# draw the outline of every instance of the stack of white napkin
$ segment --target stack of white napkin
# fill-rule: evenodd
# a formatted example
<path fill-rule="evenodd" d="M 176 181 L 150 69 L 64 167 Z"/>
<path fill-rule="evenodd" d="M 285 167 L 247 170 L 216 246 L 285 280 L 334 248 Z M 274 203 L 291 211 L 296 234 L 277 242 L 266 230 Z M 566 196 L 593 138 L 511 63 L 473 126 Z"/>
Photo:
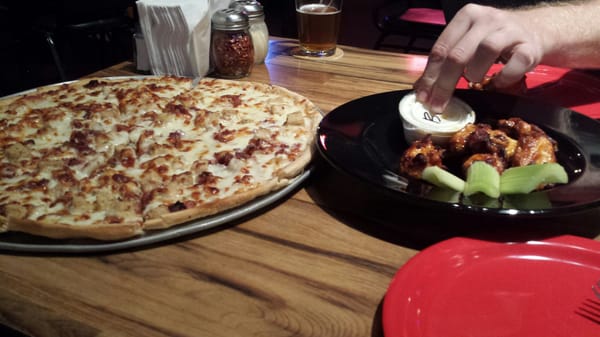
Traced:
<path fill-rule="evenodd" d="M 216 10 L 227 7 L 231 0 L 140 0 L 136 2 L 139 18 L 140 28 L 143 35 L 151 70 L 154 75 L 173 75 L 191 77 L 200 77 L 206 75 L 210 66 L 210 22 L 212 14 Z"/>

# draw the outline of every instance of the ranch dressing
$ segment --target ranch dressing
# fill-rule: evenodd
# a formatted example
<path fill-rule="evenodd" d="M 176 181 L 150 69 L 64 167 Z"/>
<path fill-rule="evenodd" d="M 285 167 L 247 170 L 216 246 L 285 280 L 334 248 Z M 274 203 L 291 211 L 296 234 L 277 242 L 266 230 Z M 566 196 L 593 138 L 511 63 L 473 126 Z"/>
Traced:
<path fill-rule="evenodd" d="M 475 113 L 470 106 L 454 96 L 442 114 L 433 114 L 422 104 L 416 100 L 416 94 L 412 92 L 403 97 L 399 104 L 399 110 L 403 125 L 405 138 L 408 143 L 412 142 L 423 137 L 431 133 L 433 142 L 441 145 L 447 142 L 452 135 L 461 129 L 467 124 L 475 122 Z"/>

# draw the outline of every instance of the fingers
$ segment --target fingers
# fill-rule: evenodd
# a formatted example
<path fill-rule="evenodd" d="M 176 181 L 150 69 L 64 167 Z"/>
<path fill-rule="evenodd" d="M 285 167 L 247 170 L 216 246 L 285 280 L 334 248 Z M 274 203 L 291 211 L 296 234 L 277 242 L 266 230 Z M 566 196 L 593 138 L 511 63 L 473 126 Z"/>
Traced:
<path fill-rule="evenodd" d="M 500 10 L 476 5 L 466 5 L 448 25 L 433 47 L 423 74 L 415 83 L 414 88 L 417 94 L 417 99 L 429 107 L 433 113 L 442 113 L 453 94 L 458 81 L 463 74 L 470 82 L 482 82 L 491 67 L 496 61 L 501 56 L 508 61 L 494 79 L 494 86 L 500 88 L 507 87 L 521 80 L 526 72 L 531 70 L 538 64 L 542 53 L 536 49 L 535 45 L 528 36 L 529 32 L 523 28 L 518 19 Z"/>
<path fill-rule="evenodd" d="M 485 76 L 487 72 L 497 58 L 504 59 L 505 64 L 501 71 L 494 77 L 494 87 L 503 88 L 513 85 L 522 79 L 525 73 L 531 70 L 538 64 L 541 59 L 542 52 L 535 47 L 535 44 L 529 43 L 527 39 L 520 35 L 520 31 L 512 26 L 509 28 L 504 27 L 486 37 L 482 40 L 476 53 L 473 60 L 469 63 L 468 68 L 473 64 L 481 62 L 480 67 L 485 72 L 480 76 Z M 480 77 L 473 77 L 467 76 L 468 78 L 478 82 Z"/>
<path fill-rule="evenodd" d="M 469 78 L 478 79 L 482 78 L 495 59 L 492 55 L 483 58 L 479 58 L 477 63 L 467 65 L 474 57 L 480 43 L 493 27 L 488 27 L 489 20 L 481 20 L 479 15 L 480 7 L 468 6 L 461 10 L 466 15 L 458 15 L 451 21 L 433 46 L 425 69 L 420 79 L 416 82 L 414 87 L 417 94 L 417 99 L 429 107 L 432 112 L 441 113 L 449 101 L 459 80 L 467 68 Z"/>
<path fill-rule="evenodd" d="M 436 82 L 444 64 L 448 52 L 460 37 L 466 33 L 470 26 L 470 17 L 457 15 L 448 24 L 432 47 L 426 66 L 423 73 L 419 79 L 414 83 L 417 100 L 428 106 L 431 95 L 431 91 Z"/>
<path fill-rule="evenodd" d="M 464 74 L 465 78 L 473 82 L 481 82 L 488 73 L 489 69 L 496 61 L 501 52 L 497 47 L 501 45 L 499 43 L 495 42 L 494 35 L 498 35 L 498 32 L 494 32 L 487 37 L 484 36 L 478 46 L 471 60 L 467 64 Z"/>
<path fill-rule="evenodd" d="M 436 96 L 447 97 L 448 93 L 439 92 L 446 87 L 441 87 L 436 89 L 437 93 L 432 96 L 432 91 L 438 80 L 439 74 L 443 73 L 448 53 L 456 43 L 469 29 L 471 25 L 470 17 L 466 16 L 456 16 L 453 20 L 449 22 L 447 26 L 432 47 L 427 64 L 421 77 L 415 83 L 414 88 L 416 92 L 417 99 L 427 106 L 431 106 L 431 97 Z M 449 94 L 452 95 L 452 89 Z"/>
<path fill-rule="evenodd" d="M 540 57 L 536 57 L 539 53 L 532 49 L 531 45 L 526 45 L 519 45 L 514 49 L 512 54 L 508 61 L 502 69 L 494 79 L 494 85 L 499 88 L 506 88 L 520 81 L 526 73 L 532 70 L 539 62 Z"/>
<path fill-rule="evenodd" d="M 453 94 L 459 79 L 465 74 L 472 81 L 481 81 L 496 58 L 495 52 L 486 48 L 482 50 L 480 42 L 486 38 L 490 33 L 490 28 L 483 21 L 476 21 L 470 24 L 470 28 L 455 42 L 453 47 L 449 51 L 442 65 L 438 76 L 431 90 L 428 103 L 431 110 L 435 113 L 442 113 Z M 476 58 L 476 54 L 481 55 Z"/>
<path fill-rule="evenodd" d="M 456 85 L 463 73 L 463 66 L 453 62 L 445 62 L 441 69 L 441 73 L 445 76 L 439 76 L 431 89 L 427 104 L 430 108 L 431 112 L 436 113 L 442 113 L 453 95 Z"/>
<path fill-rule="evenodd" d="M 477 62 L 471 62 L 477 52 L 478 43 L 474 41 L 482 40 L 482 30 L 473 30 L 463 36 L 463 39 L 458 41 L 452 49 L 448 50 L 442 45 L 435 45 L 432 49 L 428 63 L 421 78 L 415 84 L 415 89 L 417 93 L 417 99 L 429 107 L 432 112 L 437 113 L 441 113 L 444 109 L 452 96 L 459 79 L 464 75 L 471 81 L 480 81 L 494 61 L 495 57 L 491 55 L 477 58 Z"/>

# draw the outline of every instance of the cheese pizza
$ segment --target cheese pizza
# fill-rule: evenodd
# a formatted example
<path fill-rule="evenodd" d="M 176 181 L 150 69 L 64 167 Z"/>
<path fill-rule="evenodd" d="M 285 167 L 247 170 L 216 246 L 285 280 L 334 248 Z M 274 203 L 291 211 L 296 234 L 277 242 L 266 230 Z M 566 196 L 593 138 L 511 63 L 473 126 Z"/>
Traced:
<path fill-rule="evenodd" d="M 222 212 L 284 187 L 302 172 L 313 156 L 316 128 L 322 116 L 318 108 L 305 97 L 279 86 L 250 82 L 205 78 L 194 84 L 190 78 L 167 76 L 151 76 L 135 78 L 93 78 L 40 88 L 32 92 L 0 99 L 0 232 L 16 231 L 54 238 L 93 238 L 103 240 L 127 239 L 153 230 L 166 228 Z"/>

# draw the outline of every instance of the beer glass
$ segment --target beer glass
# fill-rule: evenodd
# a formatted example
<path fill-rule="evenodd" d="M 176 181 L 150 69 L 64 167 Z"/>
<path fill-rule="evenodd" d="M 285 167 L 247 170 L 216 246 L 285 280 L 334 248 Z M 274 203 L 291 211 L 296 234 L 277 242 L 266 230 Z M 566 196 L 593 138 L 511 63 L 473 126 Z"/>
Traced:
<path fill-rule="evenodd" d="M 342 0 L 295 0 L 297 20 L 298 35 L 300 46 L 300 51 L 302 55 L 313 56 L 330 56 L 335 53 L 339 32 L 342 7 Z"/>

